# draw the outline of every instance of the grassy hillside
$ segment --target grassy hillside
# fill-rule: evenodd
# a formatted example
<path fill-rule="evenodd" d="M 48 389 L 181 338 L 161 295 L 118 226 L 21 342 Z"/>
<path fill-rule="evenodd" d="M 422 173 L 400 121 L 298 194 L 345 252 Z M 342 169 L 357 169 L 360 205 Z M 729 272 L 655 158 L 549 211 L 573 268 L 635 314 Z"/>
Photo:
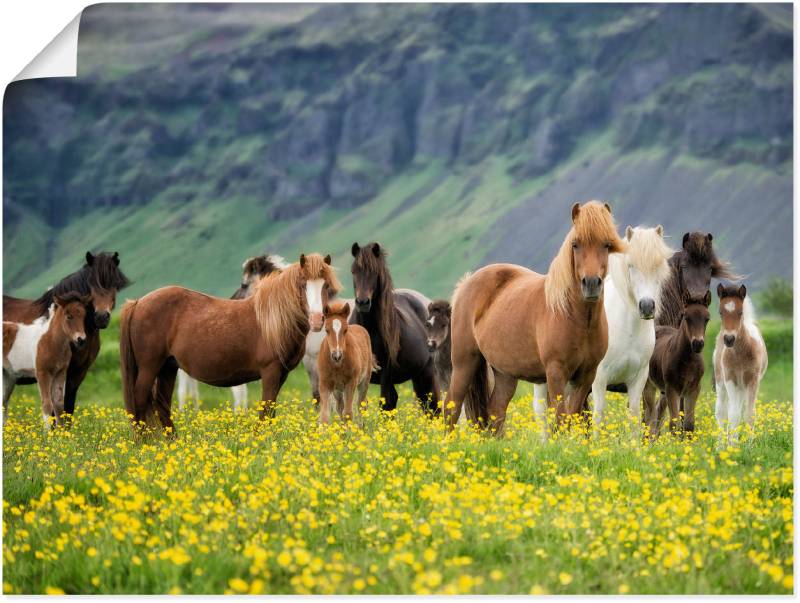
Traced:
<path fill-rule="evenodd" d="M 350 243 L 376 239 L 389 249 L 396 283 L 446 297 L 461 274 L 490 261 L 515 261 L 543 271 L 566 230 L 570 203 L 591 198 L 609 199 L 621 224 L 662 223 L 675 243 L 686 229 L 712 230 L 721 252 L 757 289 L 771 277 L 791 275 L 792 169 L 792 9 L 741 5 L 503 5 L 271 6 L 219 5 L 95 5 L 86 10 L 81 25 L 78 78 L 16 82 L 7 88 L 4 101 L 4 288 L 11 294 L 33 296 L 78 266 L 86 248 L 117 250 L 135 283 L 127 293 L 134 296 L 171 282 L 226 296 L 237 284 L 241 262 L 246 256 L 271 250 L 289 257 L 311 250 L 330 252 L 346 277 Z"/>

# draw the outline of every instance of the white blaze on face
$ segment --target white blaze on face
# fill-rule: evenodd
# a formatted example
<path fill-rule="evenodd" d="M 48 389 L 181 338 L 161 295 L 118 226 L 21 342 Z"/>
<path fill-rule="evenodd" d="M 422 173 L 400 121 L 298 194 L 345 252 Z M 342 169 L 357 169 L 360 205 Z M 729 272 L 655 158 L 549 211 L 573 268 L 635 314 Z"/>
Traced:
<path fill-rule="evenodd" d="M 335 334 L 336 340 L 336 352 L 341 351 L 340 339 L 340 335 L 342 324 L 339 319 L 333 319 L 332 326 Z"/>
<path fill-rule="evenodd" d="M 729 312 L 733 312 L 735 309 L 735 303 L 732 301 L 728 301 L 724 306 L 725 309 Z"/>
<path fill-rule="evenodd" d="M 325 280 L 320 278 L 307 281 L 306 286 L 306 292 L 308 308 L 312 331 L 320 331 L 322 327 L 323 321 L 322 312 L 323 314 L 322 290 Z"/>
<path fill-rule="evenodd" d="M 435 320 L 433 317 L 428 320 L 428 324 L 431 326 L 434 326 Z"/>

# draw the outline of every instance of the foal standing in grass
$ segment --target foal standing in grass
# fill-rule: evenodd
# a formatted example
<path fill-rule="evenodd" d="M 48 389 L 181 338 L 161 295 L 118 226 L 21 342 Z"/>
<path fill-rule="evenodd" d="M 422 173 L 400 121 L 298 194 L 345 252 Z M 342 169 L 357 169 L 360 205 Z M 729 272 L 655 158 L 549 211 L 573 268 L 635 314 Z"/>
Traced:
<path fill-rule="evenodd" d="M 704 372 L 704 363 L 702 354 L 706 327 L 709 320 L 709 307 L 712 294 L 707 290 L 702 299 L 691 298 L 687 292 L 682 314 L 678 328 L 663 326 L 656 327 L 656 342 L 649 366 L 649 379 L 644 391 L 645 411 L 651 439 L 657 438 L 667 407 L 671 418 L 670 429 L 674 432 L 680 431 L 693 432 L 695 424 L 695 408 Z M 661 398 L 656 397 L 660 391 Z"/>
<path fill-rule="evenodd" d="M 719 283 L 717 290 L 720 302 L 721 327 L 716 341 L 713 358 L 715 383 L 717 398 L 715 415 L 722 431 L 721 440 L 731 443 L 738 438 L 737 429 L 743 418 L 753 428 L 755 403 L 759 385 L 767 369 L 768 362 L 767 351 L 763 338 L 756 324 L 752 302 L 746 295 L 746 286 L 725 285 Z"/>
<path fill-rule="evenodd" d="M 358 324 L 349 325 L 350 307 L 349 303 L 331 305 L 325 308 L 325 337 L 322 342 L 318 358 L 318 369 L 320 393 L 320 423 L 330 423 L 330 404 L 335 401 L 338 413 L 343 419 L 350 420 L 354 417 L 353 403 L 355 393 L 358 392 L 357 407 L 365 400 L 372 372 L 379 368 L 372 353 L 369 332 Z"/>
<path fill-rule="evenodd" d="M 35 377 L 39 387 L 45 426 L 49 428 L 53 417 L 58 425 L 62 425 L 62 415 L 65 410 L 65 390 L 68 367 L 72 358 L 72 345 L 81 350 L 87 339 L 85 324 L 87 308 L 92 302 L 91 294 L 83 296 L 74 291 L 61 296 L 55 296 L 47 317 L 43 317 L 30 324 L 3 322 L 3 352 L 4 408 L 3 421 L 6 421 L 8 401 L 18 380 Z"/>

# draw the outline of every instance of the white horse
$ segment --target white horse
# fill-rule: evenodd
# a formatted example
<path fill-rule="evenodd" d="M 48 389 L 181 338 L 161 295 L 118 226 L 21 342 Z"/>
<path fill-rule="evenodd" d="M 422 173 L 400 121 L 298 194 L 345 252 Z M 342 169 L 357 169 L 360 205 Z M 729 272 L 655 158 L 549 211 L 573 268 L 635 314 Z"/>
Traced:
<path fill-rule="evenodd" d="M 663 227 L 659 225 L 654 228 L 626 227 L 627 252 L 609 255 L 609 269 L 604 288 L 603 304 L 608 324 L 608 346 L 606 354 L 598 367 L 592 387 L 592 395 L 594 403 L 593 422 L 596 436 L 603 422 L 606 400 L 606 390 L 610 385 L 616 387 L 624 384 L 627 388 L 634 437 L 638 437 L 641 420 L 641 396 L 648 377 L 649 363 L 655 344 L 655 329 L 654 318 L 660 298 L 661 288 L 670 275 L 669 259 L 674 253 L 663 240 Z M 545 384 L 536 384 L 534 388 L 534 410 L 541 419 L 546 411 L 547 388 Z"/>

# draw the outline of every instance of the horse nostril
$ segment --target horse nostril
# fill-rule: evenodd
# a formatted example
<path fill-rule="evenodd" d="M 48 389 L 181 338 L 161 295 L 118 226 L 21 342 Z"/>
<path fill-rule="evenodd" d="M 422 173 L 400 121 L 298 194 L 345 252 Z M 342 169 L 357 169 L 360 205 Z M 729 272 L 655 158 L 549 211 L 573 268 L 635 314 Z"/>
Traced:
<path fill-rule="evenodd" d="M 735 342 L 735 336 L 733 335 L 725 335 L 723 339 L 726 346 L 731 347 Z"/>
<path fill-rule="evenodd" d="M 704 347 L 704 340 L 696 339 L 692 341 L 692 348 L 693 352 L 697 353 L 701 352 Z"/>
<path fill-rule="evenodd" d="M 436 349 L 437 345 L 435 341 L 433 340 L 428 340 L 427 344 L 430 351 L 434 351 Z"/>
<path fill-rule="evenodd" d="M 639 302 L 639 306 L 640 314 L 644 317 L 652 317 L 655 307 L 655 301 L 649 298 L 644 298 Z"/>

